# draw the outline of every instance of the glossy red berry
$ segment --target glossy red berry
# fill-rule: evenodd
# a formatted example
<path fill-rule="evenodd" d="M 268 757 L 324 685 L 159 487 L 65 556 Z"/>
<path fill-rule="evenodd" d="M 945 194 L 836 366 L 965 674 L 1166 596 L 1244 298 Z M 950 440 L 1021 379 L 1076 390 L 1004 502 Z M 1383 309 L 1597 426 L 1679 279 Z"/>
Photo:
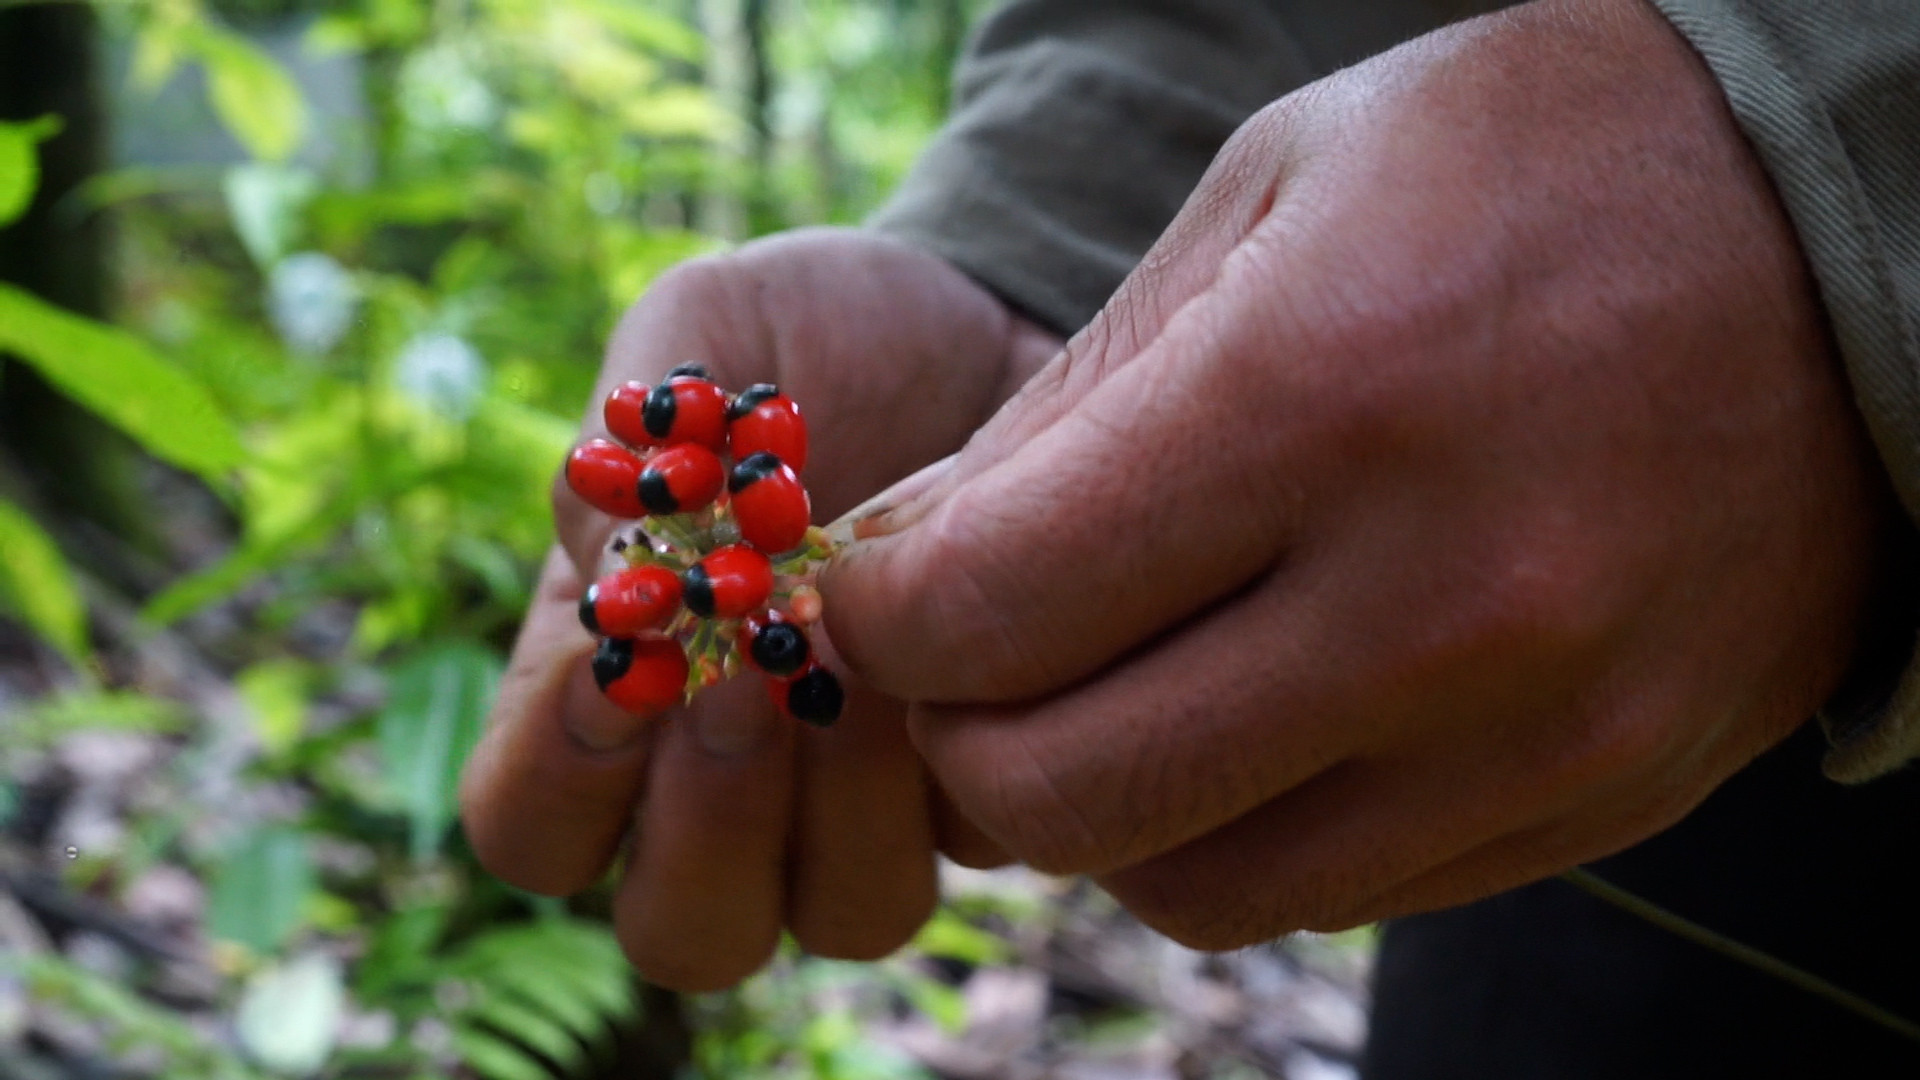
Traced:
<path fill-rule="evenodd" d="M 768 675 L 780 677 L 790 676 L 801 670 L 812 657 L 809 639 L 803 627 L 779 612 L 770 610 L 746 617 L 736 636 L 736 648 L 749 664 Z"/>
<path fill-rule="evenodd" d="M 637 499 L 648 512 L 661 515 L 694 512 L 709 506 L 726 486 L 726 471 L 717 454 L 703 446 L 689 443 L 669 446 L 648 457 L 637 482 Z"/>
<path fill-rule="evenodd" d="M 768 678 L 768 688 L 777 706 L 788 715 L 818 727 L 830 726 L 837 720 L 844 706 L 844 692 L 836 676 L 817 661 L 811 661 L 794 676 L 788 679 Z"/>
<path fill-rule="evenodd" d="M 808 495 L 793 469 L 771 453 L 759 452 L 738 461 L 729 475 L 727 487 L 731 495 L 731 509 L 743 539 L 754 547 L 770 554 L 784 553 L 801 545 L 809 526 L 811 513 Z"/>
<path fill-rule="evenodd" d="M 642 461 L 630 451 L 608 440 L 593 439 L 576 446 L 570 453 L 563 469 L 567 486 L 584 501 L 598 510 L 622 518 L 638 518 L 646 512 L 637 487 L 643 470 Z"/>
<path fill-rule="evenodd" d="M 628 443 L 648 446 L 698 444 L 716 452 L 727 449 L 727 396 L 724 390 L 703 375 L 688 373 L 688 368 L 681 368 L 645 393 L 637 410 L 638 426 L 633 423 L 636 413 L 631 404 L 636 384 L 627 384 L 614 392 L 622 398 L 616 411 L 621 427 L 614 428 L 615 415 L 607 415 L 609 429 Z M 608 407 L 614 406 L 614 397 L 610 394 Z"/>
<path fill-rule="evenodd" d="M 629 637 L 665 627 L 678 611 L 681 597 L 681 582 L 676 574 L 662 566 L 647 565 L 620 569 L 604 576 L 590 586 L 582 596 L 578 609 L 580 620 L 591 634 L 615 637 Z"/>
<path fill-rule="evenodd" d="M 798 473 L 805 468 L 808 444 L 806 425 L 796 404 L 773 385 L 764 383 L 751 386 L 736 396 L 728 410 L 728 443 L 733 457 L 738 461 L 760 452 L 771 453 Z"/>
<path fill-rule="evenodd" d="M 593 675 L 602 692 L 619 707 L 633 714 L 645 716 L 660 713 L 682 701 L 690 668 L 681 646 L 671 639 L 658 637 L 628 638 L 609 637 L 602 640 L 591 662 Z"/>
<path fill-rule="evenodd" d="M 646 400 L 652 389 L 648 384 L 630 380 L 611 391 L 603 404 L 603 420 L 608 430 L 614 437 L 631 446 L 647 446 L 657 444 L 645 429 L 643 412 Z"/>
<path fill-rule="evenodd" d="M 774 576 L 770 562 L 764 554 L 747 546 L 737 544 L 716 548 L 685 572 L 683 580 L 683 597 L 687 608 L 699 617 L 724 619 L 740 618 L 765 606 L 773 588 Z"/>

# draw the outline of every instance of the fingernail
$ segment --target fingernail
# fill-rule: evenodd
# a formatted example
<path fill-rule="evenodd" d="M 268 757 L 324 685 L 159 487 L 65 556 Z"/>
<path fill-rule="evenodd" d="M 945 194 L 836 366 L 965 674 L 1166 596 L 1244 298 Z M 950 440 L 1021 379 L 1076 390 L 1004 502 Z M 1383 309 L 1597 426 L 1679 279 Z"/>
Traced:
<path fill-rule="evenodd" d="M 952 470 L 958 455 L 954 454 L 933 462 L 857 506 L 826 527 L 830 537 L 839 544 L 885 536 L 902 530 L 926 515 L 940 500 L 936 485 Z"/>
<path fill-rule="evenodd" d="M 628 714 L 606 698 L 595 684 L 588 661 L 583 656 L 567 676 L 568 682 L 562 704 L 561 724 L 573 739 L 588 750 L 602 753 L 625 749 L 640 740 L 651 721 Z"/>
<path fill-rule="evenodd" d="M 752 753 L 768 743 L 775 733 L 778 720 L 765 705 L 765 694 L 760 692 L 760 678 L 744 677 L 734 679 L 711 688 L 702 695 L 702 699 L 690 718 L 697 741 L 706 752 L 717 757 L 737 757 Z"/>

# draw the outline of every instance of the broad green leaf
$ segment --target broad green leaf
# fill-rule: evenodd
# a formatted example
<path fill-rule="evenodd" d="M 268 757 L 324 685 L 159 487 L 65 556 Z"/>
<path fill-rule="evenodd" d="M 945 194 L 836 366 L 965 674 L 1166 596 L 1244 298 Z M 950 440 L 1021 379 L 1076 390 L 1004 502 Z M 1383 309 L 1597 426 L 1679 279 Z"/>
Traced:
<path fill-rule="evenodd" d="M 243 670 L 234 679 L 235 687 L 251 712 L 256 733 L 267 753 L 277 755 L 283 753 L 299 740 L 306 727 L 308 665 L 298 660 L 282 658 L 263 661 Z"/>
<path fill-rule="evenodd" d="M 55 543 L 28 514 L 13 504 L 0 499 L 0 609 L 15 612 L 26 625 L 78 665 L 90 654 L 86 628 L 86 611 L 71 574 Z"/>
<path fill-rule="evenodd" d="M 307 109 L 297 84 L 273 58 L 243 37 L 208 24 L 199 24 L 191 37 L 191 46 L 206 66 L 211 104 L 225 125 L 253 156 L 270 161 L 283 161 L 297 148 L 304 134 Z"/>
<path fill-rule="evenodd" d="M 460 769 L 479 738 L 503 666 L 494 654 L 476 643 L 455 641 L 427 647 L 401 663 L 392 674 L 389 702 L 378 718 L 378 743 L 385 775 L 409 817 L 412 856 L 424 860 L 436 852 L 453 817 Z"/>
<path fill-rule="evenodd" d="M 241 1045 L 257 1062 L 278 1072 L 305 1076 L 318 1070 L 330 1053 L 345 1000 L 340 961 L 321 952 L 305 952 L 285 963 L 268 966 L 251 976 L 238 1004 L 235 1025 Z"/>
<path fill-rule="evenodd" d="M 10 224 L 28 209 L 38 185 L 39 175 L 37 149 L 39 143 L 58 133 L 63 125 L 59 116 L 47 115 L 28 122 L 0 122 L 0 227 Z"/>
<path fill-rule="evenodd" d="M 217 867 L 212 877 L 208 913 L 208 929 L 214 936 L 242 944 L 260 952 L 272 952 L 298 924 L 315 880 L 315 872 L 305 836 L 293 827 L 277 826 L 258 830 L 247 836 L 241 846 Z"/>
<path fill-rule="evenodd" d="M 173 365 L 138 338 L 122 330 L 67 312 L 15 287 L 0 282 L 0 349 L 17 355 L 67 395 L 129 434 L 156 456 L 211 479 L 242 461 L 245 455 L 238 433 L 205 387 Z"/>

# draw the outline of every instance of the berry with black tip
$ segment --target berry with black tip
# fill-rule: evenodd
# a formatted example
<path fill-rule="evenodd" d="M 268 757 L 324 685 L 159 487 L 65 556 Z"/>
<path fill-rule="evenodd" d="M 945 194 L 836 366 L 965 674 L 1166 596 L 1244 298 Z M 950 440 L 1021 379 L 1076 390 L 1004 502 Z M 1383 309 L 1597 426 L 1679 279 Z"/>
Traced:
<path fill-rule="evenodd" d="M 803 470 L 807 459 L 807 429 L 797 405 L 772 384 L 761 383 L 751 386 L 734 398 L 728 409 L 728 443 L 733 457 L 738 461 L 760 452 L 772 453 L 797 473 Z"/>
<path fill-rule="evenodd" d="M 726 471 L 718 456 L 704 446 L 687 443 L 663 448 L 647 458 L 636 483 L 637 499 L 649 513 L 664 515 L 696 512 L 710 505 L 725 487 Z"/>
<path fill-rule="evenodd" d="M 675 445 L 694 443 L 717 452 L 725 451 L 727 443 L 727 395 L 723 389 L 704 377 L 682 374 L 670 376 L 646 393 L 638 411 L 639 425 L 638 430 L 628 429 L 632 437 L 617 431 L 621 438 L 639 445 Z"/>
<path fill-rule="evenodd" d="M 779 677 L 791 676 L 802 669 L 811 659 L 810 643 L 804 628 L 778 611 L 770 610 L 744 618 L 736 638 L 736 649 L 754 668 L 768 675 Z"/>
<path fill-rule="evenodd" d="M 836 676 L 816 661 L 811 661 L 796 675 L 788 679 L 768 678 L 769 689 L 777 705 L 788 715 L 817 727 L 828 727 L 837 720 L 844 706 L 844 691 Z"/>
<path fill-rule="evenodd" d="M 569 488 L 585 502 L 596 509 L 620 518 L 638 518 L 646 512 L 637 486 L 644 468 L 640 458 L 625 448 L 605 439 L 592 439 L 577 446 L 570 452 L 564 467 L 564 477 Z"/>
<path fill-rule="evenodd" d="M 599 688 L 615 705 L 632 714 L 646 716 L 658 714 L 682 701 L 690 668 L 682 647 L 671 639 L 660 637 L 623 638 L 608 637 L 602 640 L 591 661 L 592 672 Z"/>
<path fill-rule="evenodd" d="M 683 595 L 686 608 L 702 618 L 730 619 L 743 617 L 765 606 L 773 588 L 774 578 L 771 563 L 763 553 L 745 545 L 735 544 L 716 548 L 687 570 L 683 577 Z"/>
<path fill-rule="evenodd" d="M 614 637 L 629 637 L 665 627 L 678 611 L 681 597 L 681 584 L 678 576 L 664 566 L 647 565 L 619 569 L 601 577 L 585 591 L 579 605 L 580 621 L 590 633 Z"/>
<path fill-rule="evenodd" d="M 795 549 L 803 542 L 810 523 L 811 512 L 809 496 L 793 469 L 771 453 L 758 452 L 738 461 L 729 474 L 727 485 L 733 515 L 743 540 L 762 551 L 775 555 Z"/>

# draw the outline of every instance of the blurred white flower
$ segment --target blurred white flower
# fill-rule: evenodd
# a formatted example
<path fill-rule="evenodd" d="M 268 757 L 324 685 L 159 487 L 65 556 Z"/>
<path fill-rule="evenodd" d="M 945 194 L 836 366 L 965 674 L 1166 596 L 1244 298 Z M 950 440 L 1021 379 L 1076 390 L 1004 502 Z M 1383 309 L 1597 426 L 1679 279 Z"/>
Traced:
<path fill-rule="evenodd" d="M 396 387 L 423 406 L 448 419 L 464 420 L 470 416 L 485 387 L 487 372 L 485 361 L 471 345 L 460 337 L 442 332 L 419 334 L 409 341 L 396 360 L 393 379 Z"/>
<path fill-rule="evenodd" d="M 275 330 L 290 348 L 305 355 L 321 355 L 333 348 L 345 334 L 354 317 L 359 298 L 352 278 L 338 262 L 321 252 L 301 252 L 275 263 L 268 280 L 268 313 Z"/>

